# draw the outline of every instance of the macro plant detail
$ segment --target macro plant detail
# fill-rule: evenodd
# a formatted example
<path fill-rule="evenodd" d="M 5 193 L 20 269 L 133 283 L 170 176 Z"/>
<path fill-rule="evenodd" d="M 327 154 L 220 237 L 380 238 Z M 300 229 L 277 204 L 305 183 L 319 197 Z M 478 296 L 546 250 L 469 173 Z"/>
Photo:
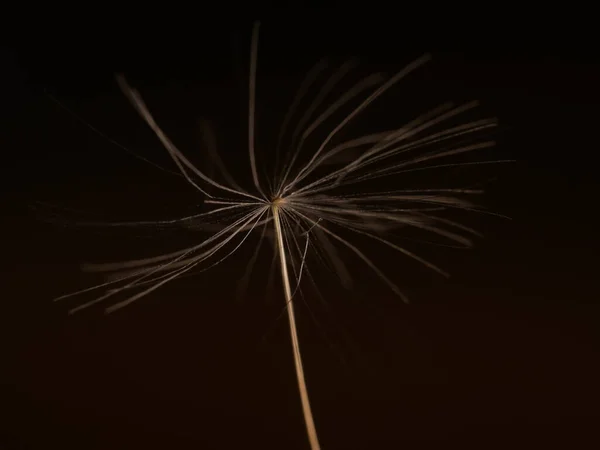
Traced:
<path fill-rule="evenodd" d="M 194 164 L 177 148 L 156 122 L 138 91 L 130 86 L 123 76 L 117 76 L 118 84 L 131 104 L 160 141 L 185 179 L 203 198 L 208 210 L 189 216 L 165 221 L 114 223 L 115 226 L 195 226 L 206 223 L 212 232 L 209 237 L 190 247 L 149 258 L 110 263 L 84 265 L 86 271 L 106 273 L 107 282 L 55 299 L 60 300 L 87 292 L 104 289 L 104 294 L 72 308 L 72 313 L 105 302 L 118 295 L 127 294 L 124 298 L 106 307 L 106 313 L 112 313 L 140 299 L 164 285 L 197 269 L 207 270 L 232 256 L 254 232 L 260 235 L 259 246 L 271 241 L 281 275 L 299 390 L 308 438 L 312 449 L 320 448 L 306 385 L 294 310 L 294 302 L 304 273 L 309 276 L 307 256 L 312 251 L 332 266 L 345 287 L 351 286 L 351 275 L 338 249 L 351 253 L 371 270 L 403 301 L 408 300 L 400 287 L 351 237 L 366 239 L 445 276 L 446 271 L 397 243 L 394 234 L 405 229 L 417 229 L 447 240 L 456 245 L 468 247 L 479 232 L 441 215 L 446 210 L 478 210 L 471 198 L 483 192 L 479 189 L 451 186 L 433 189 L 408 189 L 403 186 L 403 175 L 447 167 L 495 163 L 500 161 L 452 162 L 452 158 L 490 148 L 493 141 L 464 142 L 466 138 L 496 126 L 496 119 L 481 119 L 455 124 L 456 119 L 477 106 L 477 101 L 460 105 L 444 104 L 423 114 L 395 129 L 380 131 L 344 141 L 338 139 L 341 132 L 391 88 L 429 61 L 429 54 L 418 58 L 390 77 L 379 74 L 369 75 L 336 98 L 331 98 L 335 87 L 354 67 L 353 63 L 342 64 L 316 91 L 316 96 L 303 113 L 299 112 L 300 105 L 325 69 L 325 64 L 318 64 L 307 75 L 283 120 L 271 166 L 273 175 L 267 175 L 255 149 L 255 129 L 258 40 L 258 24 L 254 24 L 250 55 L 248 122 L 248 152 L 253 189 L 245 189 L 228 171 L 217 151 L 208 144 L 206 150 L 219 173 L 219 180 Z M 344 108 L 350 109 L 314 148 L 306 149 L 317 131 Z M 384 184 L 390 188 L 383 190 L 378 187 Z"/>

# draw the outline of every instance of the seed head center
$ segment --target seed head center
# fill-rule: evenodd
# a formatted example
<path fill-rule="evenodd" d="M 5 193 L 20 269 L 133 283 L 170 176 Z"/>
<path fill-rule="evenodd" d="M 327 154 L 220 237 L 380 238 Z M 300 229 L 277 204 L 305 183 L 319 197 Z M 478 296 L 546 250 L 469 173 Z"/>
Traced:
<path fill-rule="evenodd" d="M 286 202 L 284 198 L 280 197 L 274 197 L 271 202 L 271 205 L 274 206 L 278 207 L 283 206 Z"/>

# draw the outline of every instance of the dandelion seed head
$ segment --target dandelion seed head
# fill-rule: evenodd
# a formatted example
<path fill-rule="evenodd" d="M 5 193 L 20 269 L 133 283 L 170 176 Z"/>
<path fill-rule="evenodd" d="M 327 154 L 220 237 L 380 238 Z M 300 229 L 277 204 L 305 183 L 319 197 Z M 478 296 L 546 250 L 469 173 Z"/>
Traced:
<path fill-rule="evenodd" d="M 404 302 L 408 300 L 395 279 L 368 255 L 369 246 L 385 249 L 445 276 L 446 271 L 410 250 L 395 239 L 407 229 L 434 235 L 457 246 L 469 247 L 479 232 L 441 215 L 446 211 L 482 212 L 470 198 L 482 191 L 471 186 L 450 186 L 439 188 L 406 189 L 401 180 L 408 174 L 437 173 L 440 169 L 483 165 L 494 161 L 453 162 L 452 158 L 475 154 L 493 146 L 493 141 L 467 141 L 474 136 L 497 125 L 495 119 L 477 119 L 454 125 L 447 125 L 478 106 L 477 101 L 456 105 L 446 103 L 390 130 L 382 130 L 340 143 L 340 132 L 397 83 L 413 73 L 430 59 L 429 54 L 418 58 L 390 78 L 375 74 L 362 79 L 335 99 L 330 98 L 334 88 L 355 65 L 344 63 L 318 88 L 313 87 L 327 64 L 320 63 L 308 74 L 283 121 L 274 155 L 273 171 L 267 177 L 255 152 L 255 112 L 258 23 L 253 30 L 250 61 L 248 121 L 248 150 L 252 189 L 245 189 L 228 172 L 206 127 L 203 133 L 205 149 L 220 174 L 219 178 L 194 165 L 174 144 L 154 119 L 141 94 L 127 83 L 124 76 L 117 76 L 118 84 L 141 118 L 155 134 L 190 187 L 205 198 L 203 212 L 166 221 L 114 223 L 110 226 L 183 226 L 208 232 L 210 237 L 189 247 L 155 257 L 104 264 L 86 264 L 85 271 L 107 273 L 107 281 L 87 289 L 60 297 L 56 301 L 104 288 L 105 294 L 70 309 L 74 312 L 125 294 L 126 298 L 106 308 L 107 313 L 119 310 L 172 281 L 199 271 L 205 271 L 223 262 L 249 242 L 249 236 L 259 234 L 258 244 L 248 266 L 247 277 L 266 241 L 270 243 L 274 258 L 279 260 L 304 416 L 312 450 L 319 448 L 305 383 L 292 302 L 302 291 L 301 282 L 307 278 L 315 284 L 307 257 L 310 253 L 334 272 L 345 288 L 351 287 L 353 280 L 342 252 L 349 252 L 366 266 Z M 348 109 L 316 145 L 310 140 L 344 110 Z M 317 94 L 304 112 L 299 106 L 313 88 Z M 375 189 L 385 179 L 391 187 L 386 190 Z M 361 245 L 357 238 L 369 240 L 373 245 Z"/>

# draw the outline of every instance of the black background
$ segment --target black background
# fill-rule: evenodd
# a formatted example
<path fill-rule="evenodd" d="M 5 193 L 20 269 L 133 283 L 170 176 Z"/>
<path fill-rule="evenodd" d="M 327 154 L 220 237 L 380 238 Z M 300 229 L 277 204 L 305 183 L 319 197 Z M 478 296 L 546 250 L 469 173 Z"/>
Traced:
<path fill-rule="evenodd" d="M 122 97 L 112 75 L 121 71 L 148 98 L 158 122 L 192 151 L 194 119 L 209 117 L 225 143 L 223 156 L 234 161 L 245 142 L 248 54 L 252 21 L 241 20 L 217 26 L 204 16 L 199 26 L 177 36 L 158 26 L 131 34 L 55 33 L 28 42 L 25 38 L 3 49 L 2 180 L 7 201 L 2 244 L 2 391 L 0 437 L 2 448 L 128 449 L 133 448 L 307 448 L 297 393 L 286 320 L 277 320 L 282 305 L 277 294 L 266 301 L 259 281 L 242 301 L 235 301 L 235 283 L 245 265 L 243 256 L 203 276 L 184 279 L 107 318 L 98 311 L 69 317 L 61 304 L 51 304 L 52 297 L 93 283 L 93 277 L 79 274 L 78 264 L 89 259 L 125 259 L 170 250 L 186 238 L 154 229 L 134 235 L 48 224 L 46 213 L 30 209 L 37 201 L 84 210 L 104 220 L 155 218 L 192 211 L 203 201 L 177 178 L 162 174 L 108 142 L 51 99 L 55 98 L 97 128 L 139 154 L 169 166 L 168 157 Z M 435 250 L 452 276 L 449 281 L 397 273 L 414 302 L 405 307 L 381 287 L 363 283 L 356 293 L 347 294 L 333 285 L 322 287 L 330 308 L 314 307 L 315 322 L 304 306 L 299 307 L 300 338 L 316 422 L 323 448 L 439 448 L 443 446 L 595 448 L 598 400 L 597 212 L 597 134 L 600 68 L 596 54 L 558 36 L 560 27 L 516 35 L 503 25 L 495 32 L 481 24 L 466 40 L 457 39 L 452 27 L 419 33 L 388 23 L 296 18 L 287 13 L 283 19 L 263 19 L 259 44 L 258 97 L 260 116 L 276 125 L 286 101 L 308 68 L 322 57 L 360 58 L 362 70 L 395 70 L 427 49 L 435 60 L 415 76 L 415 92 L 424 93 L 427 102 L 479 98 L 485 111 L 498 116 L 501 125 L 495 157 L 518 162 L 498 169 L 485 200 L 489 209 L 513 218 L 474 217 L 471 222 L 487 236 L 471 251 Z M 414 94 L 404 107 L 420 106 Z"/>

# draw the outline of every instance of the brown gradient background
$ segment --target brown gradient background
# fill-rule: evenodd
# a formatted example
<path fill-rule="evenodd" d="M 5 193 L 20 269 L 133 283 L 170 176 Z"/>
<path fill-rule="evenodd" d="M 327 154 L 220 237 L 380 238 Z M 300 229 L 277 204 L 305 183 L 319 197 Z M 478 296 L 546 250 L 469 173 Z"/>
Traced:
<path fill-rule="evenodd" d="M 4 52 L 5 100 L 2 107 L 3 191 L 9 200 L 3 221 L 0 449 L 266 448 L 307 449 L 286 321 L 277 319 L 282 307 L 277 284 L 268 298 L 259 282 L 267 268 L 261 266 L 243 301 L 235 301 L 235 285 L 244 270 L 244 253 L 209 273 L 180 280 L 109 318 L 97 310 L 69 318 L 63 305 L 49 303 L 54 296 L 92 284 L 97 278 L 78 272 L 79 261 L 135 258 L 195 242 L 192 236 L 154 230 L 126 232 L 51 225 L 29 207 L 38 200 L 86 210 L 103 219 L 166 217 L 192 212 L 203 201 L 179 180 L 155 171 L 95 134 L 44 95 L 45 88 L 95 126 L 138 153 L 167 164 L 169 159 L 120 94 L 110 74 L 123 70 L 151 101 L 159 124 L 194 148 L 193 121 L 202 115 L 213 120 L 219 137 L 225 136 L 224 159 L 235 166 L 237 155 L 230 147 L 244 144 L 247 53 L 250 25 L 201 32 L 187 45 L 157 36 L 148 41 L 125 40 L 72 42 L 56 38 Z M 404 287 L 414 303 L 406 307 L 368 277 L 358 277 L 356 291 L 348 293 L 330 282 L 322 287 L 329 306 L 307 300 L 317 323 L 303 304 L 298 305 L 300 337 L 316 423 L 324 449 L 419 448 L 596 448 L 599 398 L 596 208 L 599 194 L 596 168 L 599 63 L 558 49 L 542 52 L 506 45 L 505 49 L 434 51 L 435 62 L 419 76 L 431 86 L 430 99 L 478 99 L 502 121 L 495 157 L 519 159 L 511 168 L 499 167 L 484 202 L 489 209 L 513 217 L 512 221 L 474 215 L 469 223 L 487 235 L 472 251 L 424 248 L 453 275 L 446 281 L 412 269 L 404 259 L 380 261 Z M 354 31 L 314 24 L 310 39 L 300 38 L 300 25 L 265 21 L 259 55 L 258 104 L 292 92 L 305 71 L 322 56 L 360 56 L 366 69 L 396 68 L 420 53 L 421 48 L 408 48 L 388 29 Z M 261 117 L 280 118 L 282 109 L 265 107 Z"/>

